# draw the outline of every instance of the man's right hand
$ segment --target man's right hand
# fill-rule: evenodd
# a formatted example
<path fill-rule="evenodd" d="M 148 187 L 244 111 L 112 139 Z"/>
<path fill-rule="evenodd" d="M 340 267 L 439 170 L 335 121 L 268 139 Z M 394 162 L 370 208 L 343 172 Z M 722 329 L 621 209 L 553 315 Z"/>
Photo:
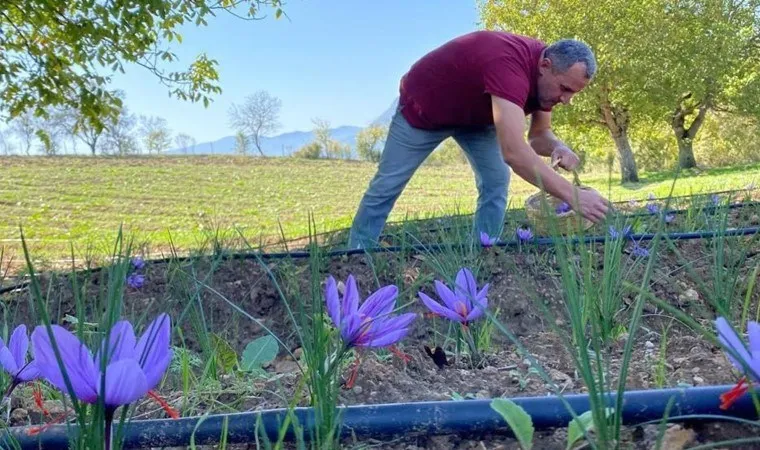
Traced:
<path fill-rule="evenodd" d="M 587 219 L 595 223 L 602 221 L 606 215 L 609 209 L 609 201 L 603 197 L 596 191 L 592 189 L 579 189 L 575 186 L 574 196 L 570 204 L 574 206 L 576 205 L 576 200 L 575 196 L 577 195 L 577 212 Z"/>

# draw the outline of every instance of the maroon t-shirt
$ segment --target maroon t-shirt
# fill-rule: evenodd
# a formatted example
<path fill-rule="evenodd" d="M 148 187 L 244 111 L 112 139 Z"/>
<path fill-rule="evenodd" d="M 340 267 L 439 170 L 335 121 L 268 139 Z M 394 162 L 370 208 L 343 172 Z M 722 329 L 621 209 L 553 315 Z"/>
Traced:
<path fill-rule="evenodd" d="M 494 31 L 477 31 L 456 38 L 435 49 L 417 61 L 401 79 L 400 88 L 400 100 L 403 115 L 412 126 L 425 129 L 432 129 L 448 127 L 480 127 L 494 124 L 490 95 L 501 97 L 522 107 L 527 115 L 540 109 L 536 98 L 537 65 L 545 44 L 538 40 L 509 33 Z"/>

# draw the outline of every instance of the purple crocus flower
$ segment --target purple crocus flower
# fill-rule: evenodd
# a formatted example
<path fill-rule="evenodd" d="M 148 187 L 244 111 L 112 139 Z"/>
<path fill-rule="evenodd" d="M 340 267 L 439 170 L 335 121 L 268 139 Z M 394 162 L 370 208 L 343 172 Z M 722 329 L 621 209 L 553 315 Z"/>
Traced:
<path fill-rule="evenodd" d="M 566 202 L 563 202 L 556 206 L 555 210 L 556 214 L 563 214 L 568 212 L 572 209 L 570 205 Z"/>
<path fill-rule="evenodd" d="M 720 202 L 721 200 L 719 195 L 715 194 L 714 193 L 711 197 L 712 204 L 717 206 Z"/>
<path fill-rule="evenodd" d="M 39 377 L 40 373 L 34 361 L 27 362 L 27 356 L 29 341 L 26 325 L 21 324 L 15 328 L 6 347 L 6 345 L 0 337 L 0 363 L 5 371 L 12 377 L 11 390 L 20 383 L 27 382 Z"/>
<path fill-rule="evenodd" d="M 632 229 L 631 225 L 627 225 L 620 231 L 618 231 L 613 225 L 609 225 L 609 234 L 612 239 L 617 239 L 622 236 L 625 238 L 629 237 L 632 233 L 631 234 Z"/>
<path fill-rule="evenodd" d="M 718 317 L 715 322 L 719 341 L 724 348 L 724 352 L 732 365 L 745 374 L 733 388 L 720 396 L 721 401 L 720 409 L 727 410 L 738 399 L 748 391 L 747 378 L 760 382 L 760 323 L 753 321 L 748 321 L 747 330 L 749 344 L 748 349 L 724 317 Z"/>
<path fill-rule="evenodd" d="M 657 204 L 653 203 L 648 203 L 646 206 L 646 208 L 649 212 L 651 214 L 657 214 L 659 211 L 659 207 Z"/>
<path fill-rule="evenodd" d="M 498 237 L 491 237 L 485 232 L 480 231 L 480 239 L 482 246 L 487 248 L 492 246 L 498 242 Z"/>
<path fill-rule="evenodd" d="M 675 213 L 671 213 L 673 212 L 666 214 L 664 217 L 664 221 L 669 224 L 673 222 L 674 221 L 676 216 Z"/>
<path fill-rule="evenodd" d="M 373 293 L 359 307 L 359 294 L 354 276 L 350 274 L 346 281 L 346 285 L 342 300 L 340 299 L 335 279 L 330 275 L 326 283 L 325 294 L 327 311 L 333 323 L 340 331 L 341 336 L 347 347 L 383 347 L 392 345 L 405 337 L 409 326 L 416 317 L 414 313 L 402 314 L 394 317 L 390 315 L 394 308 L 399 289 L 394 285 L 382 287 Z"/>
<path fill-rule="evenodd" d="M 465 324 L 473 321 L 481 317 L 488 305 L 487 295 L 489 287 L 488 282 L 478 292 L 475 278 L 468 268 L 463 268 L 458 271 L 455 281 L 454 292 L 442 282 L 435 280 L 434 284 L 437 292 L 444 305 L 437 302 L 422 292 L 417 293 L 422 301 L 434 314 L 445 317 L 451 320 Z"/>
<path fill-rule="evenodd" d="M 135 273 L 131 273 L 127 278 L 127 285 L 133 289 L 137 289 L 141 288 L 144 284 L 145 280 L 145 276 L 141 274 Z"/>
<path fill-rule="evenodd" d="M 638 243 L 634 243 L 633 249 L 632 252 L 634 256 L 643 258 L 649 256 L 649 250 L 645 247 L 640 246 Z"/>
<path fill-rule="evenodd" d="M 135 270 L 140 270 L 144 268 L 145 264 L 143 258 L 138 256 L 132 259 L 131 262 L 132 265 Z"/>
<path fill-rule="evenodd" d="M 130 404 L 142 397 L 157 385 L 171 361 L 172 353 L 170 349 L 170 317 L 166 314 L 161 314 L 151 323 L 137 341 L 132 325 L 127 321 L 116 322 L 110 331 L 108 341 L 107 362 L 105 373 L 101 373 L 101 360 L 106 340 L 95 355 L 72 333 L 58 325 L 51 325 L 56 344 L 60 352 L 64 368 L 71 383 L 74 395 L 82 402 L 93 404 L 102 396 L 108 412 L 113 412 L 118 406 Z M 37 326 L 32 334 L 32 341 L 38 367 L 43 377 L 61 391 L 68 392 L 61 369 L 56 358 L 46 326 Z M 101 391 L 101 379 L 105 376 L 105 392 Z"/>
<path fill-rule="evenodd" d="M 749 352 L 747 347 L 724 317 L 718 317 L 715 322 L 719 341 L 726 350 L 725 353 L 730 362 L 740 371 L 745 373 L 756 381 L 760 383 L 760 323 L 753 321 L 749 321 L 747 327 L 748 340 L 749 342 Z"/>
<path fill-rule="evenodd" d="M 532 239 L 533 238 L 533 234 L 530 228 L 521 228 L 523 227 L 516 229 L 516 233 L 518 240 L 523 241 L 528 241 Z"/>

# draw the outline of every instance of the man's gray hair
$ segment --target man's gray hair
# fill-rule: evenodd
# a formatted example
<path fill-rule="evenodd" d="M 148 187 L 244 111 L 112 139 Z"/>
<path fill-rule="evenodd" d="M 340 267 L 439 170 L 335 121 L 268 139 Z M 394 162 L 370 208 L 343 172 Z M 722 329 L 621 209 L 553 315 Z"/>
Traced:
<path fill-rule="evenodd" d="M 596 72 L 596 62 L 594 54 L 590 47 L 586 44 L 580 41 L 571 39 L 564 39 L 553 43 L 545 50 L 545 56 L 551 60 L 553 66 L 558 72 L 562 73 L 566 71 L 576 63 L 583 63 L 586 68 L 586 78 L 592 79 Z"/>

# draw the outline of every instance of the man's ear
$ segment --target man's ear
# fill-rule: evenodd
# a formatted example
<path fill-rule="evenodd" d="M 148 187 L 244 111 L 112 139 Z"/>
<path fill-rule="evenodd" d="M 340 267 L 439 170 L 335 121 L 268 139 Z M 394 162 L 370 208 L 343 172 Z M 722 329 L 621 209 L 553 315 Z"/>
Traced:
<path fill-rule="evenodd" d="M 539 73 L 542 75 L 548 73 L 552 70 L 552 61 L 548 58 L 544 57 L 540 59 L 539 64 Z"/>

